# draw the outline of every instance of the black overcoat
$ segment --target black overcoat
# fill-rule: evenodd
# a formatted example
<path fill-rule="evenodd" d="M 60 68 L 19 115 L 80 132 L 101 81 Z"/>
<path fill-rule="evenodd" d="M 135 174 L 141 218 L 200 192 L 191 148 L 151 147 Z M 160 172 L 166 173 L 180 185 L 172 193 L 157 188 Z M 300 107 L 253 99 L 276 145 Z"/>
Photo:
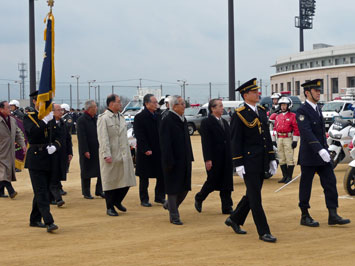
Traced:
<path fill-rule="evenodd" d="M 207 173 L 208 177 L 207 178 L 213 186 L 214 190 L 233 190 L 233 173 L 232 160 L 230 134 L 230 129 L 228 123 L 222 118 L 224 129 L 222 127 L 220 123 L 217 118 L 210 114 L 209 117 L 202 120 L 200 130 L 201 140 L 204 159 L 205 162 L 211 160 L 212 162 L 212 167 Z"/>
<path fill-rule="evenodd" d="M 65 123 L 63 119 L 60 119 L 58 124 L 54 118 L 49 124 L 52 128 L 55 139 L 59 140 L 60 144 L 59 148 L 56 152 L 52 154 L 52 177 L 58 180 L 65 181 L 66 180 L 68 164 L 69 164 L 68 155 L 73 155 L 72 148 L 72 142 L 71 135 L 68 131 L 68 128 Z"/>
<path fill-rule="evenodd" d="M 148 109 L 144 108 L 141 112 L 136 115 L 134 119 L 134 133 L 137 140 L 136 174 L 137 176 L 151 178 L 158 178 L 162 177 L 161 154 L 159 138 L 159 128 L 161 117 L 159 113 L 152 114 Z M 146 155 L 145 152 L 149 151 L 153 151 L 151 155 Z"/>
<path fill-rule="evenodd" d="M 162 157 L 162 162 L 165 186 L 165 192 L 168 194 L 177 194 L 186 191 L 191 190 L 191 175 L 193 156 L 190 138 L 188 132 L 186 119 L 184 119 L 184 123 L 174 112 L 169 112 L 165 118 L 161 121 L 160 132 L 160 141 Z"/>
<path fill-rule="evenodd" d="M 87 178 L 98 177 L 100 176 L 99 155 L 99 144 L 97 134 L 97 117 L 92 117 L 87 113 L 85 113 L 79 117 L 77 121 L 77 132 L 79 153 L 79 157 L 81 172 L 81 178 L 85 179 Z M 90 159 L 87 159 L 84 155 L 85 151 L 90 153 Z"/>

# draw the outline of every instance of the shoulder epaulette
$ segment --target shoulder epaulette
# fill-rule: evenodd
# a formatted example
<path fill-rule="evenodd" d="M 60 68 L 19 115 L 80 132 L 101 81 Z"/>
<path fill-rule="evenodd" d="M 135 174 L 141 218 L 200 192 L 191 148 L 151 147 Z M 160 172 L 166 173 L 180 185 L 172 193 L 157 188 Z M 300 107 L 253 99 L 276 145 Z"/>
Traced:
<path fill-rule="evenodd" d="M 265 110 L 265 107 L 261 105 L 258 105 L 258 107 L 264 110 Z"/>
<path fill-rule="evenodd" d="M 241 107 L 235 109 L 236 112 L 239 112 L 245 109 L 245 106 L 241 106 Z"/>
<path fill-rule="evenodd" d="M 27 114 L 31 115 L 35 114 L 35 112 L 27 112 Z"/>
<path fill-rule="evenodd" d="M 28 116 L 35 125 L 39 128 L 40 128 L 40 127 L 36 120 L 32 117 L 31 113 L 34 114 L 34 112 L 30 112 L 29 111 Z"/>

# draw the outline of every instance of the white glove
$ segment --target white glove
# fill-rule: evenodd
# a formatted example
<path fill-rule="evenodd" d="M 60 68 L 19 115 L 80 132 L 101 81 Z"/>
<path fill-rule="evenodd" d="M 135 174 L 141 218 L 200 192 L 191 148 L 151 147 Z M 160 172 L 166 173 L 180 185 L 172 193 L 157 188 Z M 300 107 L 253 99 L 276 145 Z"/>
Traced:
<path fill-rule="evenodd" d="M 276 160 L 272 160 L 271 162 L 270 160 L 269 167 L 269 172 L 272 176 L 273 175 L 276 173 L 277 168 L 277 164 Z"/>
<path fill-rule="evenodd" d="M 236 171 L 239 176 L 243 179 L 243 177 L 244 179 L 243 174 L 245 174 L 245 170 L 243 165 L 241 166 L 236 167 Z"/>
<path fill-rule="evenodd" d="M 326 149 L 321 149 L 318 153 L 323 160 L 323 161 L 327 163 L 331 161 L 331 159 L 330 155 Z"/>
<path fill-rule="evenodd" d="M 55 146 L 54 145 L 50 145 L 46 147 L 46 148 L 48 152 L 48 154 L 52 155 L 50 154 L 52 154 L 57 150 Z"/>
<path fill-rule="evenodd" d="M 44 124 L 49 124 L 47 123 L 53 119 L 53 112 L 51 112 L 41 120 L 44 122 L 46 123 Z"/>

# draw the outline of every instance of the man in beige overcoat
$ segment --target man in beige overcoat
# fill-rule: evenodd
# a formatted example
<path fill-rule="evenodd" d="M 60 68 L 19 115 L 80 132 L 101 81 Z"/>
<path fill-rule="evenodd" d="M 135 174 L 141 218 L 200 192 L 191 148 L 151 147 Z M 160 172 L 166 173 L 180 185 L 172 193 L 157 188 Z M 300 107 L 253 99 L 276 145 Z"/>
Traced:
<path fill-rule="evenodd" d="M 21 145 L 24 153 L 26 152 L 26 147 L 23 136 L 21 131 L 18 127 L 15 119 L 9 115 L 11 114 L 9 103 L 6 101 L 1 101 L 0 104 L 0 197 L 7 197 L 4 193 L 4 187 L 6 187 L 10 198 L 14 198 L 17 194 L 17 193 L 12 186 L 11 182 L 16 181 L 15 172 L 15 142 Z"/>
<path fill-rule="evenodd" d="M 105 193 L 105 197 L 107 209 L 107 215 L 112 216 L 119 216 L 114 207 L 115 205 L 118 210 L 125 212 L 126 208 L 122 205 L 122 201 L 127 193 L 130 187 L 136 185 L 133 163 L 127 137 L 126 125 L 124 116 L 120 112 L 122 108 L 120 98 L 118 95 L 113 94 L 108 96 L 106 102 L 107 106 L 107 110 L 99 116 L 97 124 L 97 129 L 99 145 L 99 153 L 100 167 L 102 182 L 102 186 Z"/>

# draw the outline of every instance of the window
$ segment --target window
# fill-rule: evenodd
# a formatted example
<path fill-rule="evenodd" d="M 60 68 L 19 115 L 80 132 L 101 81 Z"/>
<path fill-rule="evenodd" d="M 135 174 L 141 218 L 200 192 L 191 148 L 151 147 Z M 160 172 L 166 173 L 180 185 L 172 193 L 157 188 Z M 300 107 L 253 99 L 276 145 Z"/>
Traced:
<path fill-rule="evenodd" d="M 336 58 L 335 61 L 335 65 L 338 65 L 339 63 L 339 59 Z"/>
<path fill-rule="evenodd" d="M 275 84 L 275 92 L 278 92 L 278 84 Z"/>
<path fill-rule="evenodd" d="M 300 69 L 303 69 L 303 63 L 300 64 Z"/>
<path fill-rule="evenodd" d="M 350 60 L 351 63 L 355 63 L 355 57 L 351 57 Z"/>
<path fill-rule="evenodd" d="M 346 58 L 343 58 L 343 64 L 346 64 Z"/>
<path fill-rule="evenodd" d="M 291 93 L 291 82 L 287 82 L 287 91 L 290 91 Z"/>
<path fill-rule="evenodd" d="M 295 95 L 300 95 L 300 81 L 296 81 L 295 84 Z"/>
<path fill-rule="evenodd" d="M 325 66 L 325 60 L 322 60 L 321 62 L 321 66 Z"/>
<path fill-rule="evenodd" d="M 284 91 L 284 84 L 282 83 L 280 83 L 280 90 L 281 92 Z"/>
<path fill-rule="evenodd" d="M 275 85 L 271 84 L 271 89 L 272 93 L 274 90 L 274 86 Z"/>
<path fill-rule="evenodd" d="M 338 78 L 331 78 L 331 89 L 332 93 L 337 93 L 339 92 L 338 83 Z"/>
<path fill-rule="evenodd" d="M 350 87 L 355 87 L 355 77 L 347 77 L 347 87 L 352 88 Z"/>
<path fill-rule="evenodd" d="M 295 68 L 294 64 L 293 66 L 292 64 L 292 70 L 296 69 Z"/>
<path fill-rule="evenodd" d="M 310 68 L 313 68 L 313 62 L 310 62 Z"/>

